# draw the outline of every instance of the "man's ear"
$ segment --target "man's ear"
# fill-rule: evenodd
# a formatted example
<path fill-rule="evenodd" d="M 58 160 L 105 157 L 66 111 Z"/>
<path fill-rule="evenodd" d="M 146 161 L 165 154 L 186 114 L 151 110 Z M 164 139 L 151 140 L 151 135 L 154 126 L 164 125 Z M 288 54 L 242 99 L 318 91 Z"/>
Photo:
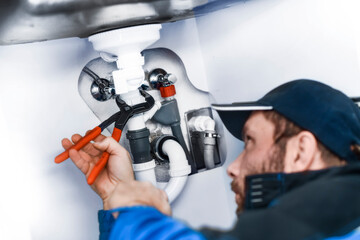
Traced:
<path fill-rule="evenodd" d="M 288 140 L 286 147 L 286 152 L 284 162 L 285 166 L 284 167 L 284 172 L 290 173 L 293 172 L 297 172 L 311 170 L 320 162 L 317 162 L 321 159 L 320 155 L 321 155 L 318 149 L 317 145 L 317 141 L 315 137 L 311 132 L 307 131 L 301 131 L 300 133 L 293 137 Z"/>

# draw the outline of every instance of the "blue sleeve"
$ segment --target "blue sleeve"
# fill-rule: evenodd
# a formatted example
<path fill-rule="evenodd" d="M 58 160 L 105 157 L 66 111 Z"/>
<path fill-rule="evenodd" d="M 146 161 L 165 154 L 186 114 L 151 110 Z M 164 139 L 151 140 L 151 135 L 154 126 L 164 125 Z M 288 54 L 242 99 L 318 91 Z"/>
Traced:
<path fill-rule="evenodd" d="M 156 209 L 152 207 L 142 206 L 136 206 L 134 207 L 129 207 L 119 208 L 108 211 L 102 211 L 106 214 L 110 215 L 114 212 L 119 212 L 118 218 L 112 222 L 108 221 L 105 225 L 100 222 L 100 240 L 105 240 L 107 235 L 109 240 L 129 239 L 136 240 L 155 239 L 153 240 L 162 239 L 170 239 L 206 240 L 202 234 L 191 229 L 184 224 L 176 220 L 161 213 Z"/>
<path fill-rule="evenodd" d="M 99 240 L 108 240 L 109 238 L 110 232 L 112 228 L 115 221 L 115 220 L 111 212 L 109 211 L 100 210 L 101 211 L 98 211 L 99 230 L 100 233 Z"/>

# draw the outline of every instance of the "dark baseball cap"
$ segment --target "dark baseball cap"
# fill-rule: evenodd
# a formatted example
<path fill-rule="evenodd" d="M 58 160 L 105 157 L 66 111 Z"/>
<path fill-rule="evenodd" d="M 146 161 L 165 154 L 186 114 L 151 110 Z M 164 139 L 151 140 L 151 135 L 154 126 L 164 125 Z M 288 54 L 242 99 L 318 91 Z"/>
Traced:
<path fill-rule="evenodd" d="M 317 81 L 305 79 L 300 79 L 285 83 L 277 87 L 255 102 L 247 102 L 228 104 L 213 104 L 212 107 L 218 112 L 221 119 L 226 127 L 232 135 L 241 140 L 242 129 L 245 123 L 252 111 L 263 110 L 274 110 L 300 127 L 313 133 L 317 139 L 336 155 L 342 159 L 349 161 L 358 160 L 351 148 L 352 144 L 360 145 L 360 109 L 352 100 L 343 93 L 329 86 Z"/>

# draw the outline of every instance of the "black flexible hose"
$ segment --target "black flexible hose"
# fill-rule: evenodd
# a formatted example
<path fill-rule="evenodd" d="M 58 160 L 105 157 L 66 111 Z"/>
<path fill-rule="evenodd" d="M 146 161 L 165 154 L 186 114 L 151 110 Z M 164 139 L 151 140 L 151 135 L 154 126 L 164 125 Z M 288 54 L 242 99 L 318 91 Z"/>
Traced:
<path fill-rule="evenodd" d="M 87 67 L 85 66 L 82 71 L 86 73 L 91 77 L 92 77 L 94 81 L 96 81 L 100 79 L 100 78 L 97 74 Z"/>

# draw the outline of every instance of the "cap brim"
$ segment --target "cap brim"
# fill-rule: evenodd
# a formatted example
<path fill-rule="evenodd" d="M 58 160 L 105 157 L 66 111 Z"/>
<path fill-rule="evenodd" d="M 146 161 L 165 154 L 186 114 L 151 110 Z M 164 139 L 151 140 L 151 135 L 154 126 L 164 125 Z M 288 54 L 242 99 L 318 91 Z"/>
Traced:
<path fill-rule="evenodd" d="M 272 106 L 268 106 L 260 104 L 257 102 L 242 102 L 244 103 L 221 104 L 212 104 L 212 108 L 216 110 L 225 126 L 232 135 L 238 139 L 242 140 L 242 130 L 246 121 L 250 115 L 252 111 L 259 111 L 272 110 L 273 108 Z"/>

